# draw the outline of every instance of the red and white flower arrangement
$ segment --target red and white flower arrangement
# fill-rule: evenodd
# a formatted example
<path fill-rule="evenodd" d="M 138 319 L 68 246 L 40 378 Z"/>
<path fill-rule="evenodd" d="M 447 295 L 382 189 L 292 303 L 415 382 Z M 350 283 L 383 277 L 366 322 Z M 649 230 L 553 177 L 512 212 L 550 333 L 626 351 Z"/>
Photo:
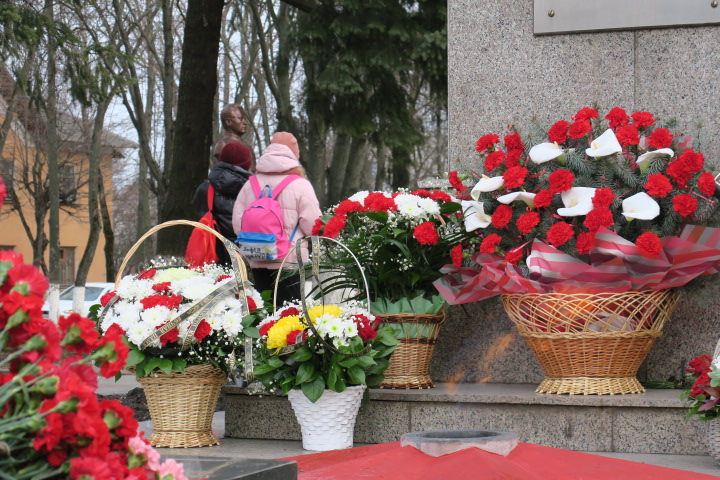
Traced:
<path fill-rule="evenodd" d="M 687 402 L 689 410 L 686 415 L 686 419 L 698 414 L 700 420 L 705 421 L 716 419 L 720 414 L 720 358 L 713 360 L 710 355 L 700 355 L 689 362 L 686 372 L 689 374 L 689 379 L 692 383 L 691 387 L 682 392 L 681 398 Z"/>
<path fill-rule="evenodd" d="M 715 177 L 706 168 L 703 154 L 693 149 L 691 138 L 675 132 L 672 121 L 664 124 L 651 113 L 640 111 L 629 114 L 620 107 L 613 108 L 602 118 L 597 109 L 586 107 L 577 112 L 570 121 L 560 120 L 552 125 L 541 142 L 529 142 L 513 131 L 501 140 L 499 134 L 484 135 L 477 141 L 476 148 L 485 171 L 471 190 L 465 191 L 462 203 L 466 229 L 476 233 L 479 246 L 473 257 L 474 264 L 444 269 L 450 274 L 435 284 L 445 297 L 454 304 L 477 300 L 496 294 L 559 291 L 617 291 L 667 288 L 683 285 L 697 275 L 714 272 L 720 256 L 720 241 L 707 238 L 709 231 L 688 224 L 709 224 L 717 210 Z M 693 265 L 690 272 L 682 270 L 702 251 L 707 260 L 702 266 Z M 460 190 L 466 189 L 456 172 L 451 172 L 450 181 Z"/>
<path fill-rule="evenodd" d="M 388 359 L 398 342 L 394 337 L 392 328 L 385 326 L 359 302 L 350 300 L 339 305 L 325 305 L 317 300 L 306 300 L 306 312 L 300 303 L 288 304 L 260 322 L 256 334 L 258 346 L 254 374 L 272 393 L 287 392 L 292 389 L 301 389 L 312 402 L 317 401 L 326 389 L 342 392 L 349 386 L 357 385 L 378 386 L 384 378 L 382 374 L 388 366 Z"/>
<path fill-rule="evenodd" d="M 125 276 L 120 282 L 116 291 L 111 292 L 102 298 L 101 330 L 107 333 L 119 333 L 125 335 L 132 349 L 128 365 L 135 367 L 137 377 L 143 377 L 157 368 L 168 373 L 172 370 L 183 371 L 186 365 L 209 363 L 226 371 L 229 356 L 243 347 L 244 339 L 243 330 L 255 320 L 248 314 L 264 306 L 261 295 L 252 287 L 244 286 L 247 306 L 239 296 L 229 294 L 220 296 L 206 308 L 195 314 L 186 313 L 219 290 L 230 286 L 236 279 L 231 269 L 215 264 L 207 264 L 197 268 L 186 268 L 178 267 L 158 269 L 153 268 L 136 275 Z M 163 328 L 168 331 L 160 334 L 155 333 Z"/>
<path fill-rule="evenodd" d="M 442 306 L 442 299 L 435 294 L 434 302 L 429 302 L 433 296 L 432 282 L 440 276 L 440 268 L 449 262 L 460 264 L 462 252 L 460 245 L 469 237 L 462 224 L 460 203 L 452 196 L 440 190 L 430 191 L 421 189 L 413 191 L 401 190 L 394 193 L 361 191 L 332 207 L 317 221 L 312 233 L 336 239 L 353 252 L 364 269 L 369 286 L 373 313 L 386 313 L 384 309 L 376 306 L 401 303 L 427 306 L 433 311 L 418 311 L 406 313 L 436 313 Z M 341 276 L 349 280 L 348 285 L 363 288 L 361 273 L 354 262 L 340 249 L 332 249 L 321 258 L 331 258 L 327 269 L 337 271 Z"/>

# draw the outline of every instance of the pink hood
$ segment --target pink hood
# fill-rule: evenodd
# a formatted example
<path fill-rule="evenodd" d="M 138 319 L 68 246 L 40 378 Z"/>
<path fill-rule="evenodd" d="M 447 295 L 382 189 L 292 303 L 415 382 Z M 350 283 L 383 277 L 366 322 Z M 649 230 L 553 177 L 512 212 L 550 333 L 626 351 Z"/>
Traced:
<path fill-rule="evenodd" d="M 292 151 L 288 146 L 281 144 L 271 143 L 264 151 L 261 157 L 257 160 L 256 169 L 257 173 L 275 173 L 284 172 L 293 168 L 301 166 L 298 160 L 294 155 Z"/>

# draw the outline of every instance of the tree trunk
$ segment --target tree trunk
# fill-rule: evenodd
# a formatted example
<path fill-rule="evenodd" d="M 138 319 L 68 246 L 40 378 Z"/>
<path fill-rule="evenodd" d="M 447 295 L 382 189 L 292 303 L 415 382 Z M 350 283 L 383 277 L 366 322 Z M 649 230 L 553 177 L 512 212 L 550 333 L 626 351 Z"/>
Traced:
<path fill-rule="evenodd" d="M 409 182 L 410 180 L 409 168 L 412 162 L 411 159 L 410 152 L 403 148 L 394 148 L 392 151 L 392 157 L 391 161 L 392 169 L 392 176 L 391 189 L 396 190 L 402 187 L 410 188 Z"/>
<path fill-rule="evenodd" d="M 114 258 L 115 254 L 115 238 L 111 214 L 107 204 L 106 193 L 102 175 L 99 178 L 99 202 L 103 233 L 105 241 L 104 249 L 106 277 L 106 281 L 114 281 L 116 274 L 116 270 Z"/>
<path fill-rule="evenodd" d="M 331 163 L 328 172 L 327 205 L 333 205 L 339 201 L 342 195 L 344 182 L 346 177 L 346 170 L 349 160 L 353 138 L 348 134 L 341 133 L 336 135 L 333 150 Z"/>
<path fill-rule="evenodd" d="M 371 174 L 370 170 L 369 153 L 369 143 L 366 137 L 354 138 L 351 149 L 348 164 L 346 168 L 345 179 L 340 199 L 346 198 L 358 191 L 363 190 L 370 190 L 374 188 L 374 179 Z"/>
<path fill-rule="evenodd" d="M 60 280 L 59 206 L 58 150 L 57 123 L 57 96 L 56 73 L 56 42 L 52 33 L 48 33 L 48 57 L 47 61 L 48 67 L 47 77 L 48 81 L 48 93 L 46 114 L 47 122 L 47 156 L 49 187 L 49 279 L 51 284 L 59 284 Z M 54 2 L 50 0 L 45 1 L 45 13 L 51 22 L 54 21 Z M 43 239 L 40 230 L 44 231 L 45 225 L 38 225 L 39 230 L 36 235 L 39 239 Z M 35 251 L 36 259 L 43 256 L 43 251 Z"/>
<path fill-rule="evenodd" d="M 195 218 L 191 203 L 196 187 L 203 181 L 207 172 L 213 135 L 212 122 L 214 100 L 217 84 L 217 64 L 221 24 L 224 0 L 189 0 L 185 25 L 178 99 L 178 108 L 174 131 L 172 164 L 165 166 L 168 175 L 167 190 L 160 199 L 159 216 L 162 222 L 179 219 Z M 158 252 L 170 254 L 183 254 L 191 230 L 177 231 L 163 228 L 158 235 Z"/>

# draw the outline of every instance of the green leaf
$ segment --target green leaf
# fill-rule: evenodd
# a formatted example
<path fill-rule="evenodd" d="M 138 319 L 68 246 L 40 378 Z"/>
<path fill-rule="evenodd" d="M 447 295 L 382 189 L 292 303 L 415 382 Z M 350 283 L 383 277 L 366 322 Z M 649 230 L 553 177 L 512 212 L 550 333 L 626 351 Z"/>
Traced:
<path fill-rule="evenodd" d="M 348 372 L 348 378 L 351 384 L 360 385 L 365 384 L 365 372 L 361 367 L 355 366 L 348 369 L 347 374 Z"/>
<path fill-rule="evenodd" d="M 338 376 L 335 369 L 331 368 L 328 374 L 327 381 L 327 387 L 332 390 L 335 390 L 335 386 L 338 378 Z"/>
<path fill-rule="evenodd" d="M 406 233 L 406 230 L 397 228 L 394 228 L 393 231 L 393 236 L 396 237 L 404 233 Z"/>
<path fill-rule="evenodd" d="M 357 362 L 358 366 L 364 369 L 366 369 L 377 364 L 377 362 L 369 355 L 364 355 L 362 356 L 357 358 Z"/>
<path fill-rule="evenodd" d="M 337 363 L 343 367 L 351 367 L 356 366 L 358 362 L 357 358 L 351 357 L 346 357 Z"/>
<path fill-rule="evenodd" d="M 305 362 L 311 359 L 314 353 L 306 346 L 302 346 L 292 355 L 291 359 L 297 362 Z"/>
<path fill-rule="evenodd" d="M 158 366 L 164 373 L 168 374 L 168 375 L 172 373 L 173 363 L 174 362 L 170 359 L 161 359 L 161 360 Z"/>
<path fill-rule="evenodd" d="M 187 364 L 186 360 L 180 357 L 177 357 L 172 360 L 172 369 L 176 371 L 178 371 L 182 373 L 185 369 Z"/>
<path fill-rule="evenodd" d="M 309 363 L 303 363 L 298 370 L 296 382 L 299 384 L 304 384 L 312 381 L 315 370 L 313 365 Z"/>
<path fill-rule="evenodd" d="M 366 385 L 370 388 L 375 388 L 381 384 L 384 379 L 384 375 L 380 374 L 375 374 L 371 375 L 366 376 Z"/>
<path fill-rule="evenodd" d="M 255 327 L 247 327 L 243 329 L 243 334 L 251 338 L 260 338 L 260 335 L 259 330 Z"/>
<path fill-rule="evenodd" d="M 443 214 L 451 214 L 460 211 L 462 207 L 460 203 L 454 202 L 447 202 L 440 205 L 440 213 Z"/>
<path fill-rule="evenodd" d="M 260 365 L 256 365 L 253 369 L 254 375 L 259 376 L 264 375 L 273 371 L 277 370 L 278 366 L 274 366 L 269 364 L 258 364 Z"/>
<path fill-rule="evenodd" d="M 157 358 L 158 357 L 154 357 L 150 358 L 145 366 L 146 372 L 150 373 L 154 370 L 159 366 L 163 359 Z"/>
<path fill-rule="evenodd" d="M 249 314 L 244 316 L 241 322 L 243 326 L 244 329 L 251 327 L 256 320 L 257 319 L 255 315 Z"/>
<path fill-rule="evenodd" d="M 126 363 L 126 367 L 131 367 L 137 365 L 145 359 L 145 355 L 140 351 L 136 349 L 131 349 L 128 354 L 127 362 Z"/>
<path fill-rule="evenodd" d="M 377 211 L 373 211 L 369 212 L 365 212 L 359 214 L 365 216 L 373 220 L 383 224 L 386 224 L 388 219 L 388 214 L 387 212 Z"/>
<path fill-rule="evenodd" d="M 318 376 L 314 381 L 302 384 L 301 389 L 305 395 L 311 402 L 315 403 L 322 395 L 325 389 L 325 383 L 322 377 Z"/>
<path fill-rule="evenodd" d="M 279 357 L 275 356 L 270 356 L 267 361 L 268 364 L 273 367 L 278 368 L 284 365 L 285 363 Z"/>

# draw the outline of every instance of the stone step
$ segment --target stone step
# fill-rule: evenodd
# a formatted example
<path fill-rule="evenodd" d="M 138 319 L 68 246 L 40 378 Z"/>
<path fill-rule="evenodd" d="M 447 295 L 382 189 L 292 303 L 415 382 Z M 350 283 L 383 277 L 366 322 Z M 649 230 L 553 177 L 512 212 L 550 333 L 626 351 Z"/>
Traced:
<path fill-rule="evenodd" d="M 580 451 L 684 455 L 706 453 L 704 424 L 693 419 L 685 420 L 686 407 L 679 398 L 680 390 L 657 389 L 640 394 L 605 396 L 555 395 L 535 393 L 535 384 L 466 384 L 438 383 L 435 388 L 423 390 L 370 390 L 370 403 L 361 409 L 355 429 L 354 443 L 372 444 L 398 441 L 403 433 L 428 430 L 498 430 L 516 432 L 522 442 Z M 250 396 L 244 388 L 225 385 L 225 436 L 233 438 L 286 440 L 300 440 L 300 430 L 287 398 L 270 396 Z"/>

